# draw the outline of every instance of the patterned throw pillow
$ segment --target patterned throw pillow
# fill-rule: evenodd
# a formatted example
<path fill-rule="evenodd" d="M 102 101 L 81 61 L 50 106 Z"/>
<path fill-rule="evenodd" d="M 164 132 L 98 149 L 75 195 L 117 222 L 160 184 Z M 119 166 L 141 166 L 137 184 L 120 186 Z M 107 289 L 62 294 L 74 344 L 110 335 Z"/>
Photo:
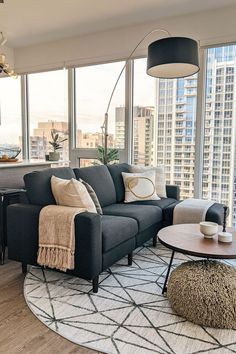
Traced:
<path fill-rule="evenodd" d="M 155 171 L 146 171 L 148 172 L 140 173 L 126 173 L 122 172 L 122 175 L 125 187 L 125 198 L 124 203 L 128 203 L 136 201 L 153 200 L 158 200 L 160 199 L 156 193 L 155 182 Z"/>
<path fill-rule="evenodd" d="M 100 203 L 94 190 L 91 185 L 88 184 L 88 183 L 81 179 L 78 180 L 86 187 L 86 188 L 90 196 L 93 201 L 96 208 L 98 214 L 102 215 L 103 213 Z"/>
<path fill-rule="evenodd" d="M 130 172 L 133 173 L 139 173 L 147 171 L 151 171 L 151 170 L 155 171 L 155 180 L 156 192 L 158 196 L 162 198 L 166 198 L 167 197 L 166 192 L 166 187 L 165 170 L 163 165 L 162 165 L 155 167 L 132 165 L 130 168 Z"/>

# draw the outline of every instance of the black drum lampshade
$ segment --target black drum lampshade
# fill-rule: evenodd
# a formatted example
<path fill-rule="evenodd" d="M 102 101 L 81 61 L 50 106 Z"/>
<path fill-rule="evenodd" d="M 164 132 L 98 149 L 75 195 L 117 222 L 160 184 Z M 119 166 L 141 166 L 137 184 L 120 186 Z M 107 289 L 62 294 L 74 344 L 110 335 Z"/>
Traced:
<path fill-rule="evenodd" d="M 158 40 L 150 44 L 148 48 L 147 69 L 147 74 L 154 77 L 161 78 L 179 78 L 189 76 L 199 72 L 198 43 L 194 40 L 189 38 L 183 37 L 169 37 L 162 39 Z"/>

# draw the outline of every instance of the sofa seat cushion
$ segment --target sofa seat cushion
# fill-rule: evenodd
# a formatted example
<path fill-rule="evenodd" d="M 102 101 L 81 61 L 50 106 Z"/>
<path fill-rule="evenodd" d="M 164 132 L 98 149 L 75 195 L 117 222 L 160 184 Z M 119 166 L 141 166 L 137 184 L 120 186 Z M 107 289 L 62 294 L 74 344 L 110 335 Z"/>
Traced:
<path fill-rule="evenodd" d="M 106 252 L 110 250 L 128 240 L 135 237 L 138 232 L 138 225 L 137 221 L 131 218 L 126 217 L 103 215 L 101 219 L 102 228 L 103 252 Z"/>
<path fill-rule="evenodd" d="M 118 204 L 113 204 L 103 208 L 103 213 L 106 215 L 114 215 L 128 217 L 134 219 L 138 222 L 139 232 L 141 232 L 154 224 L 158 223 L 162 221 L 162 210 L 160 207 L 148 205 L 145 205 L 145 207 L 142 205 L 128 204 L 120 203 Z"/>
<path fill-rule="evenodd" d="M 139 201 L 134 202 L 131 204 L 140 205 L 148 205 L 160 207 L 161 209 L 165 209 L 166 208 L 170 205 L 174 203 L 176 203 L 176 199 L 172 198 L 163 198 L 159 200 L 155 200 Z"/>

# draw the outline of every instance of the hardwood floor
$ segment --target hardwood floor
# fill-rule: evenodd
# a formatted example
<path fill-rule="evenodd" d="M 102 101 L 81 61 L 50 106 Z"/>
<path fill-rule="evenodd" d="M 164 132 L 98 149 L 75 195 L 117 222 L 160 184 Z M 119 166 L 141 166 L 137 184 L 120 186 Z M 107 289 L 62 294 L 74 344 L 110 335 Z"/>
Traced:
<path fill-rule="evenodd" d="M 81 347 L 72 343 L 50 330 L 37 319 L 30 311 L 25 302 L 23 292 L 23 286 L 24 276 L 21 272 L 21 265 L 16 262 L 6 260 L 6 263 L 2 266 L 0 266 L 0 354 L 13 354 L 17 353 L 32 354 L 70 354 L 74 353 L 83 354 L 98 354 L 98 352 Z"/>

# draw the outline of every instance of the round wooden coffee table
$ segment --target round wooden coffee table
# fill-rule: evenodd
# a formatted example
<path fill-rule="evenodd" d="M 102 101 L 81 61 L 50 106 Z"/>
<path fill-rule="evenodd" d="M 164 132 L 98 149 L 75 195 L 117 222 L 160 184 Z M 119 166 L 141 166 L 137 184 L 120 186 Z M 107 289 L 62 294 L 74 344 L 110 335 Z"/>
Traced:
<path fill-rule="evenodd" d="M 168 248 L 172 249 L 172 253 L 169 264 L 164 284 L 162 291 L 162 294 L 166 292 L 167 288 L 167 283 L 175 252 L 194 256 L 203 258 L 216 259 L 236 259 L 236 228 L 227 228 L 227 231 L 233 233 L 233 239 L 232 243 L 228 243 L 218 242 L 218 238 L 217 234 L 211 239 L 206 239 L 200 232 L 200 228 L 199 224 L 177 224 L 179 225 L 174 225 L 161 229 L 158 234 L 158 238 L 161 243 Z M 219 232 L 222 231 L 222 226 L 219 226 Z"/>

